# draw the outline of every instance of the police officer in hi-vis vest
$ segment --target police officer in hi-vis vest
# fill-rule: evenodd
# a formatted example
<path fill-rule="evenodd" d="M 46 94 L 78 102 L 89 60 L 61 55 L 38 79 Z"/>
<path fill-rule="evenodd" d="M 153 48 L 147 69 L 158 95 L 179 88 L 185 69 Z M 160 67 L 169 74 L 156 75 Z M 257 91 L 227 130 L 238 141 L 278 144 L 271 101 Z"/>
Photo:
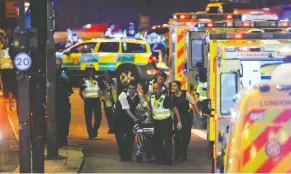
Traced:
<path fill-rule="evenodd" d="M 113 133 L 114 127 L 114 106 L 116 102 L 117 98 L 117 85 L 113 79 L 112 80 L 111 72 L 109 71 L 105 71 L 105 76 L 103 80 L 104 86 L 105 86 L 103 98 L 102 100 L 104 105 L 105 111 L 105 115 L 106 115 L 109 128 L 109 129 L 108 133 L 111 134 Z"/>
<path fill-rule="evenodd" d="M 177 128 L 179 131 L 182 127 L 182 125 L 179 112 L 178 111 L 171 99 L 169 95 L 166 95 L 162 93 L 162 86 L 157 83 L 156 82 L 153 86 L 154 93 L 151 97 L 149 105 L 151 108 L 152 112 L 151 116 L 153 120 L 154 126 L 155 155 L 157 164 L 161 164 L 172 165 L 172 146 L 173 128 L 172 111 L 174 112 L 176 117 L 177 123 Z"/>
<path fill-rule="evenodd" d="M 89 139 L 91 139 L 98 136 L 98 130 L 100 126 L 101 122 L 101 103 L 100 98 L 101 92 L 104 88 L 104 84 L 102 83 L 102 79 L 98 78 L 95 77 L 94 72 L 95 74 L 95 69 L 94 65 L 90 64 L 89 63 L 86 67 L 86 69 L 87 77 L 86 77 L 82 79 L 79 94 L 84 101 L 84 105 L 85 115 L 87 130 L 89 137 Z M 94 111 L 94 118 L 95 121 L 92 128 L 92 114 Z"/>

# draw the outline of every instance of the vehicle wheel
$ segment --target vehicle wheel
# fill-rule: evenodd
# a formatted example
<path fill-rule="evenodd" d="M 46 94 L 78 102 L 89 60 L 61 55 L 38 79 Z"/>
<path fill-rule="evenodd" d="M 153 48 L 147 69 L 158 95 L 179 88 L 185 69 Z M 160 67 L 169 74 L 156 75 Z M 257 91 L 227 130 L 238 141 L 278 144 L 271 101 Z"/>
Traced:
<path fill-rule="evenodd" d="M 121 64 L 117 69 L 117 79 L 118 91 L 120 92 L 125 88 L 126 88 L 129 82 L 132 81 L 139 82 L 140 80 L 140 75 L 138 71 L 138 70 L 134 64 Z"/>
<path fill-rule="evenodd" d="M 140 163 L 142 160 L 142 155 L 136 155 L 136 162 Z"/>

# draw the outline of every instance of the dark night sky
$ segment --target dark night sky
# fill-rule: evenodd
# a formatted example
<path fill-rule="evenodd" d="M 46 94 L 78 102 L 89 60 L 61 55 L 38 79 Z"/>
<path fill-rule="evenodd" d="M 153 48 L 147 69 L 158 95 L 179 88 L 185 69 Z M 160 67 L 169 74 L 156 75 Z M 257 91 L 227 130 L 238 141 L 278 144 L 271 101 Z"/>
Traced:
<path fill-rule="evenodd" d="M 150 15 L 151 19 L 151 24 L 158 24 L 167 23 L 170 16 L 175 12 L 187 12 L 200 11 L 205 9 L 205 6 L 208 2 L 208 0 L 55 0 L 56 4 L 56 21 L 58 30 L 64 30 L 69 27 L 75 28 L 90 23 L 107 23 L 109 20 L 121 25 L 127 26 L 128 22 L 135 21 L 137 16 L 140 12 L 146 12 Z M 268 5 L 272 5 L 280 3 L 291 3 L 291 0 L 251 0 L 254 1 L 259 1 L 263 2 Z M 150 2 L 147 5 L 146 1 Z"/>
<path fill-rule="evenodd" d="M 208 0 L 150 0 L 151 2 L 147 7 L 146 0 L 56 0 L 56 14 L 57 16 L 56 21 L 58 26 L 56 27 L 60 30 L 64 30 L 68 27 L 76 27 L 81 26 L 88 23 L 105 23 L 109 20 L 115 23 L 123 25 L 127 25 L 128 22 L 136 20 L 137 16 L 140 12 L 146 12 L 150 15 L 152 24 L 157 24 L 168 23 L 168 20 L 172 13 L 180 11 L 181 12 L 187 12 L 201 10 L 199 7 L 202 6 L 198 3 Z"/>

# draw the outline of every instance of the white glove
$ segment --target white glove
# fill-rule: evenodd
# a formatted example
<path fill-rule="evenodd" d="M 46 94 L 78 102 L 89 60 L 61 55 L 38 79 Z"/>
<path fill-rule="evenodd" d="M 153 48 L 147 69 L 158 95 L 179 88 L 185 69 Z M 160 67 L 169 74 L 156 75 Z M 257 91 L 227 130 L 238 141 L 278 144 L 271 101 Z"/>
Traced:
<path fill-rule="evenodd" d="M 177 129 L 180 131 L 182 128 L 182 124 L 183 123 L 179 122 L 177 124 Z"/>

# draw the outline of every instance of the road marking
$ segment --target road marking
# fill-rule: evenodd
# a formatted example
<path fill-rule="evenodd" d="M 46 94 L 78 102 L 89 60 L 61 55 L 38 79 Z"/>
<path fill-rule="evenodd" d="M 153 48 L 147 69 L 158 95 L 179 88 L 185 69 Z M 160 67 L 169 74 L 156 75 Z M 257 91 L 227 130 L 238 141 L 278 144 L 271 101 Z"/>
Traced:
<path fill-rule="evenodd" d="M 203 139 L 206 140 L 207 140 L 207 132 L 197 129 L 192 129 L 191 132 Z"/>

